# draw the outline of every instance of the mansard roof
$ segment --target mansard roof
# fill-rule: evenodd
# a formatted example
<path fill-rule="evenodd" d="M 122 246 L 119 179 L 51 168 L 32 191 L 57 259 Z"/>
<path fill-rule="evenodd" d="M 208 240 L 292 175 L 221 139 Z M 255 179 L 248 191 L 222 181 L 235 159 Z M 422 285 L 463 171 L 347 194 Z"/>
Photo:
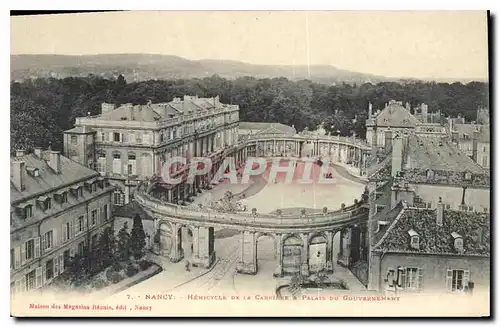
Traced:
<path fill-rule="evenodd" d="M 376 122 L 377 126 L 388 127 L 407 127 L 409 128 L 414 127 L 420 123 L 418 119 L 410 113 L 410 111 L 403 106 L 401 102 L 391 101 L 376 117 Z"/>

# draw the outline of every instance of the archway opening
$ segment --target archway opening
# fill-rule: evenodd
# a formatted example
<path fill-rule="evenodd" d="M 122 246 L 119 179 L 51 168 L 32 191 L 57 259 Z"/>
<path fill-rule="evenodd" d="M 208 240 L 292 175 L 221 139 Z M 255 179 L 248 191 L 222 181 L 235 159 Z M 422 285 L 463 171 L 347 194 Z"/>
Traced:
<path fill-rule="evenodd" d="M 277 258 L 276 244 L 275 240 L 273 236 L 269 234 L 263 234 L 258 236 L 257 235 L 256 244 L 257 272 L 263 274 L 272 275 L 276 267 L 276 256 Z"/>
<path fill-rule="evenodd" d="M 310 239 L 309 246 L 309 271 L 312 273 L 316 273 L 324 270 L 327 266 L 327 257 L 328 253 L 327 244 L 327 240 L 325 236 L 320 234 L 314 236 Z"/>
<path fill-rule="evenodd" d="M 179 229 L 180 237 L 181 235 L 181 240 L 182 248 L 185 260 L 191 261 L 193 256 L 193 232 L 191 228 L 187 226 L 183 226 Z"/>
<path fill-rule="evenodd" d="M 283 244 L 283 263 L 282 261 L 283 273 L 286 275 L 295 275 L 301 272 L 300 271 L 302 260 L 303 243 L 300 237 L 295 236 L 291 236 L 286 238 Z"/>

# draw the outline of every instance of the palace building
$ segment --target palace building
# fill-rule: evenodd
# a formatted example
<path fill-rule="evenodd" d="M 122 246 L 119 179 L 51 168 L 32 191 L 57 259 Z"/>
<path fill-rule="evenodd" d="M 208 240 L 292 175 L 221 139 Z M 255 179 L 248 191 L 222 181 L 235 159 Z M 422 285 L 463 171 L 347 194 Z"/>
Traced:
<path fill-rule="evenodd" d="M 11 254 L 10 274 L 11 278 L 11 290 L 16 293 L 35 290 L 50 284 L 52 280 L 64 271 L 68 264 L 70 258 L 77 254 L 83 255 L 97 243 L 99 233 L 107 226 L 112 225 L 112 205 L 111 201 L 113 189 L 100 174 L 68 158 L 55 151 L 35 149 L 34 153 L 27 154 L 22 151 L 17 151 L 16 156 L 10 158 L 11 172 L 10 196 L 11 208 L 10 216 Z"/>
<path fill-rule="evenodd" d="M 105 176 L 116 188 L 113 198 L 113 203 L 119 206 L 130 202 L 133 196 L 133 192 L 140 181 L 144 181 L 156 175 L 160 175 L 163 163 L 170 158 L 180 156 L 189 159 L 193 157 L 210 157 L 238 143 L 239 106 L 220 103 L 218 96 L 213 98 L 199 98 L 195 96 L 185 96 L 181 98 L 174 98 L 172 102 L 141 105 L 124 104 L 119 106 L 103 103 L 101 115 L 76 118 L 75 128 L 64 131 L 64 152 L 67 157 L 100 172 L 101 176 Z M 195 194 L 201 182 L 197 179 L 195 185 L 182 185 L 172 186 L 171 202 L 181 202 L 191 194 Z M 177 162 L 172 168 L 171 174 L 179 173 L 186 167 Z"/>

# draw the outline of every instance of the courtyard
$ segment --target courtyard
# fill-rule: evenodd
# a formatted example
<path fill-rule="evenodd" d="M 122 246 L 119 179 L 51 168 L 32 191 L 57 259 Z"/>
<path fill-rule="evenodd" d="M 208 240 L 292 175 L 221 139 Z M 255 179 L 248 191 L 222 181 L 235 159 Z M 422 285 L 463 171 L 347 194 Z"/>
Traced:
<path fill-rule="evenodd" d="M 168 258 L 151 255 L 152 259 L 163 267 L 163 272 L 122 292 L 127 294 L 150 293 L 169 293 L 182 298 L 190 294 L 221 294 L 274 296 L 276 287 L 287 282 L 287 278 L 274 278 L 273 273 L 276 268 L 276 251 L 274 239 L 265 235 L 258 238 L 257 249 L 258 271 L 256 275 L 245 275 L 236 273 L 236 265 L 239 260 L 241 236 L 238 232 L 226 229 L 215 229 L 215 243 L 216 261 L 209 270 L 193 267 L 187 272 L 184 262 L 189 261 L 191 254 L 191 238 L 187 229 L 183 228 L 183 238 L 184 261 L 175 264 L 170 262 Z M 345 172 L 340 173 L 336 168 L 328 167 L 332 177 L 330 183 L 320 183 L 317 177 L 321 168 L 314 164 L 311 175 L 312 183 L 304 184 L 297 181 L 302 177 L 299 166 L 291 183 L 284 184 L 285 174 L 280 172 L 272 182 L 269 178 L 269 169 L 257 179 L 253 178 L 248 185 L 236 184 L 231 185 L 224 181 L 199 195 L 193 203 L 206 203 L 222 198 L 228 189 L 234 194 L 253 189 L 241 202 L 249 208 L 256 208 L 258 212 L 270 213 L 278 209 L 296 212 L 303 208 L 311 210 L 327 207 L 331 210 L 340 208 L 343 203 L 349 205 L 362 194 L 365 186 L 348 178 Z M 328 278 L 346 282 L 350 291 L 363 291 L 364 287 L 350 271 L 335 264 L 333 274 Z M 334 237 L 333 263 L 335 263 L 339 244 L 339 232 Z"/>

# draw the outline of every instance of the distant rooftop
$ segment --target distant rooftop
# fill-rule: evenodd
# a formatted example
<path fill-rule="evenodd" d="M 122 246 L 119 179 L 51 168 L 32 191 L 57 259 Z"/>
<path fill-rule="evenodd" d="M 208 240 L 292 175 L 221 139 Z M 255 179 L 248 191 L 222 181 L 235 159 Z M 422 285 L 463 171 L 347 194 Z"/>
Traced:
<path fill-rule="evenodd" d="M 252 134 L 284 134 L 290 136 L 296 135 L 296 129 L 293 127 L 279 123 L 257 122 L 239 122 L 239 130 L 246 130 L 251 131 Z"/>

